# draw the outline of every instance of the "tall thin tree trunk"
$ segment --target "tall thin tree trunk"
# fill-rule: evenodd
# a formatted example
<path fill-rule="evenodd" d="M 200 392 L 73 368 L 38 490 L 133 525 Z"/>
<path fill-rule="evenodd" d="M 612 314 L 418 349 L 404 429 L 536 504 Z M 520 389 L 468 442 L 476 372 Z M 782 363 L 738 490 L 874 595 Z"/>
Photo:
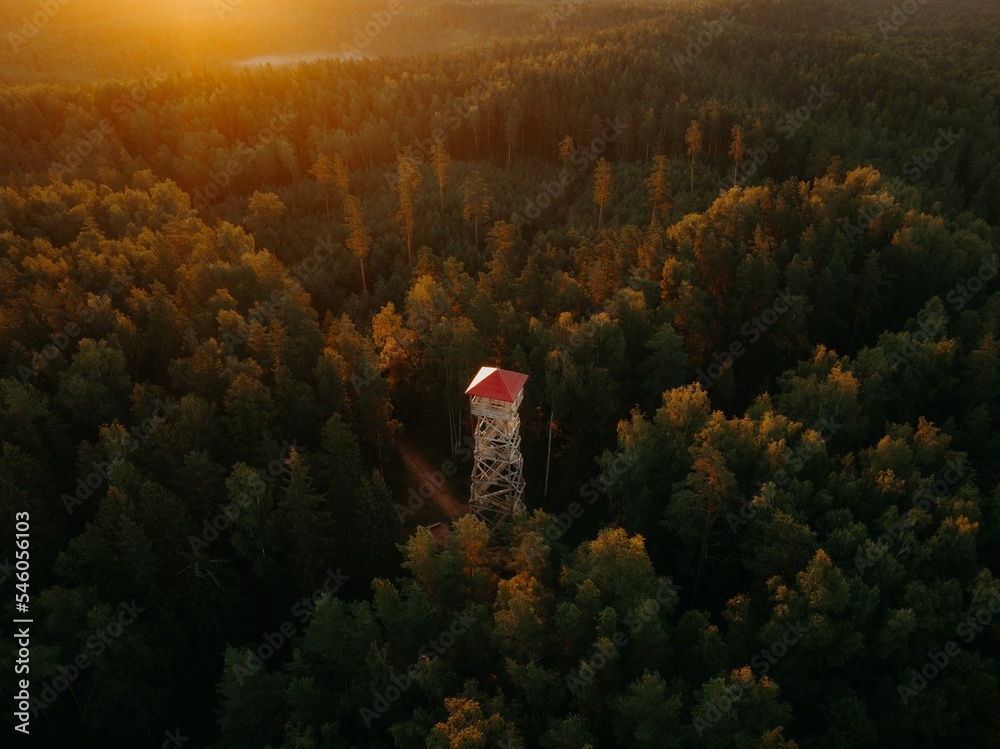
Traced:
<path fill-rule="evenodd" d="M 455 452 L 455 430 L 454 407 L 450 399 L 449 400 L 447 406 L 447 417 L 449 429 L 449 442 L 451 455 L 454 456 Z"/>
<path fill-rule="evenodd" d="M 693 595 L 695 598 L 698 592 L 705 562 L 707 558 L 708 544 L 708 538 L 707 533 L 703 536 L 702 550 L 699 556 L 699 561 L 694 584 Z"/>
<path fill-rule="evenodd" d="M 547 494 L 549 482 L 549 474 L 551 455 L 552 434 L 553 420 L 553 412 L 550 408 L 550 418 L 548 434 L 548 445 L 546 465 L 545 482 L 544 486 L 543 499 L 547 499 Z"/>
<path fill-rule="evenodd" d="M 63 677 L 66 681 L 72 696 L 81 714 L 83 713 L 83 709 L 81 704 L 78 699 L 74 689 L 72 687 L 72 680 L 66 676 L 62 666 L 57 666 L 59 672 Z"/>

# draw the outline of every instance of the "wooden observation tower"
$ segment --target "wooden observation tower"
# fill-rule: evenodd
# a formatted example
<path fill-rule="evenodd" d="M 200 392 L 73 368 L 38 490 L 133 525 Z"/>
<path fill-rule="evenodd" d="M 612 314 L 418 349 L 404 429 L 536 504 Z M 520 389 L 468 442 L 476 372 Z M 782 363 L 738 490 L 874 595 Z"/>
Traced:
<path fill-rule="evenodd" d="M 518 412 L 527 375 L 491 367 L 482 367 L 466 390 L 471 399 L 470 410 L 475 419 L 474 434 L 474 464 L 471 477 L 470 511 L 495 533 L 503 522 L 524 511 L 524 493 L 523 460 L 520 450 L 520 421 Z"/>

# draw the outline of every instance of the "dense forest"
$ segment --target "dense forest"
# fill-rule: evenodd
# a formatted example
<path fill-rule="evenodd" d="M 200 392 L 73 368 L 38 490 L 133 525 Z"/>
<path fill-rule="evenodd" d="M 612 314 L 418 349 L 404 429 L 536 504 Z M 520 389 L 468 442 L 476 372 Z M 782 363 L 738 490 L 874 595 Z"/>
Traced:
<path fill-rule="evenodd" d="M 341 2 L 16 0 L 0 13 L 0 556 L 6 633 L 17 629 L 16 593 L 30 592 L 30 737 L 8 701 L 2 745 L 239 749 L 698 747 L 1000 747 L 1000 479 L 1000 6 L 988 0 L 721 0 L 345 0 Z M 441 485 L 467 502 L 472 453 L 467 385 L 482 364 L 529 374 L 520 412 L 528 510 L 494 537 L 480 521 L 430 500 Z M 17 696 L 24 649 L 10 636 L 0 651 L 2 693 Z M 30 516 L 30 556 L 14 538 Z"/>

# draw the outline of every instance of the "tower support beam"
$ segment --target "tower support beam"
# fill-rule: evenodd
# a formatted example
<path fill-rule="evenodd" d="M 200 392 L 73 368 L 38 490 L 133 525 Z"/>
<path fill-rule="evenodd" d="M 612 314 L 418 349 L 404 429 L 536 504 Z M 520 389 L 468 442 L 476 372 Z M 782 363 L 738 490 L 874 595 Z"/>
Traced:
<path fill-rule="evenodd" d="M 520 449 L 520 421 L 518 410 L 523 397 L 523 384 L 527 376 L 492 368 L 483 368 L 466 391 L 471 397 L 470 410 L 475 420 L 474 431 L 474 462 L 471 479 L 470 511 L 495 533 L 502 524 L 525 510 L 524 493 L 523 460 Z"/>

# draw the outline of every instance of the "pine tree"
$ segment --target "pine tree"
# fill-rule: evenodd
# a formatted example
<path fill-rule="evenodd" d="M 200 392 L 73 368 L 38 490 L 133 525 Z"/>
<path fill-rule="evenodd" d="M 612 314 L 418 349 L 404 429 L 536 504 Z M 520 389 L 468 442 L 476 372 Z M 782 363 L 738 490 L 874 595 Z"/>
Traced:
<path fill-rule="evenodd" d="M 690 125 L 685 134 L 685 142 L 687 146 L 687 152 L 691 159 L 691 189 L 693 192 L 694 168 L 694 163 L 695 157 L 703 151 L 703 142 L 701 129 L 699 124 L 696 120 L 692 120 Z"/>
<path fill-rule="evenodd" d="M 505 138 L 507 145 L 507 166 L 509 167 L 511 163 L 512 148 L 517 141 L 517 134 L 523 119 L 523 110 L 518 99 L 514 99 L 509 111 L 507 113 L 505 119 Z"/>
<path fill-rule="evenodd" d="M 443 192 L 447 181 L 447 177 L 450 161 L 450 157 L 443 143 L 437 141 L 432 148 L 432 161 L 438 181 L 439 189 L 440 207 L 442 214 L 444 213 Z"/>
<path fill-rule="evenodd" d="M 612 178 L 610 163 L 602 157 L 598 162 L 595 171 L 593 201 L 599 205 L 599 212 L 598 231 L 600 231 L 602 225 L 603 209 L 604 205 L 611 198 Z"/>
<path fill-rule="evenodd" d="M 284 487 L 279 499 L 275 504 L 279 527 L 283 529 L 284 539 L 282 546 L 285 559 L 285 572 L 298 586 L 306 586 L 316 579 L 323 569 L 331 553 L 330 547 L 334 528 L 332 517 L 322 496 L 315 490 L 309 469 L 296 450 L 293 447 L 285 462 Z"/>
<path fill-rule="evenodd" d="M 474 221 L 475 242 L 478 250 L 478 226 L 480 222 L 488 219 L 489 211 L 492 205 L 492 199 L 489 195 L 487 185 L 481 174 L 477 171 L 472 173 L 463 186 L 464 207 L 463 216 Z"/>
<path fill-rule="evenodd" d="M 329 222 L 330 218 L 329 199 L 329 188 L 333 184 L 335 179 L 333 162 L 324 154 L 320 154 L 316 160 L 313 166 L 309 171 L 315 178 L 322 187 L 326 210 L 327 221 Z"/>
<path fill-rule="evenodd" d="M 729 153 L 734 159 L 734 180 L 733 185 L 736 186 L 737 182 L 737 176 L 739 167 L 746 154 L 743 128 L 739 125 L 734 125 L 731 130 L 732 141 L 729 149 Z"/>
<path fill-rule="evenodd" d="M 565 188 L 568 175 L 569 160 L 574 151 L 574 143 L 571 135 L 566 135 L 559 145 L 560 158 L 562 163 L 561 178 L 561 198 L 565 205 Z"/>
<path fill-rule="evenodd" d="M 361 211 L 360 202 L 357 197 L 348 195 L 346 205 L 348 219 L 349 237 L 346 244 L 348 248 L 359 260 L 361 267 L 361 274 L 363 290 L 367 296 L 367 290 L 364 261 L 369 252 L 371 240 Z"/>
<path fill-rule="evenodd" d="M 515 235 L 514 225 L 507 221 L 500 220 L 494 223 L 489 232 L 489 244 L 493 246 L 492 256 L 487 265 L 490 277 L 496 290 L 500 290 L 504 284 L 509 283 L 513 276 L 514 266 L 513 254 Z"/>
<path fill-rule="evenodd" d="M 397 220 L 401 222 L 405 231 L 405 236 L 407 244 L 407 259 L 410 263 L 412 256 L 413 229 L 415 222 L 416 209 L 422 178 L 418 163 L 412 152 L 412 148 L 408 146 L 403 149 L 398 158 L 398 173 L 397 189 L 399 200 L 399 210 L 397 214 Z"/>
<path fill-rule="evenodd" d="M 667 157 L 661 154 L 654 156 L 652 173 L 645 179 L 645 185 L 649 191 L 652 210 L 651 226 L 655 226 L 658 214 L 661 219 L 665 216 L 671 205 L 671 187 L 669 178 Z"/>
<path fill-rule="evenodd" d="M 350 184 L 348 168 L 345 161 L 341 155 L 338 153 L 334 155 L 332 166 L 333 172 L 333 179 L 341 199 L 344 210 L 345 222 L 347 218 L 347 198 L 350 192 Z"/>

